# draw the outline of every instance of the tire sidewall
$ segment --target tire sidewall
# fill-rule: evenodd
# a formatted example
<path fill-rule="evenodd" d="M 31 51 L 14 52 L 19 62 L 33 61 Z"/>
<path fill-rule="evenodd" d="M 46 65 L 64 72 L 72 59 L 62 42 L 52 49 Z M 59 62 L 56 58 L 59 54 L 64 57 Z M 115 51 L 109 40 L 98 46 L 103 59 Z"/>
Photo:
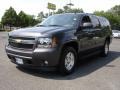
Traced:
<path fill-rule="evenodd" d="M 109 53 L 109 45 L 108 41 L 105 41 L 103 52 L 103 56 L 107 56 Z M 108 50 L 106 54 L 106 50 L 104 49 L 106 49 L 106 44 L 107 46 L 107 48 Z"/>
<path fill-rule="evenodd" d="M 60 65 L 59 69 L 61 73 L 65 75 L 68 74 L 72 73 L 74 71 L 76 64 L 77 58 L 77 54 L 74 48 L 70 47 L 65 47 L 62 52 L 61 59 L 60 58 L 60 63 L 59 67 Z M 74 65 L 71 70 L 67 70 L 65 66 L 65 59 L 66 55 L 70 52 L 72 52 L 74 55 L 75 60 L 74 61 Z"/>

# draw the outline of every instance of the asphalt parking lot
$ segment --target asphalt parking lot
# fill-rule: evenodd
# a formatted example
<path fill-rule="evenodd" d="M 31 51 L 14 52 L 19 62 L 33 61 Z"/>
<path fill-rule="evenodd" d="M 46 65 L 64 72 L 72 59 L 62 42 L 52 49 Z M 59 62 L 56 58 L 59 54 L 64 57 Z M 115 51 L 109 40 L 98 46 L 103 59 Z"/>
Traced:
<path fill-rule="evenodd" d="M 110 52 L 108 57 L 101 57 L 97 56 L 93 58 L 91 58 L 83 63 L 81 63 L 79 64 L 77 69 L 76 70 L 73 74 L 66 76 L 62 76 L 58 74 L 60 73 L 54 72 L 45 72 L 38 70 L 31 70 L 23 69 L 18 67 L 14 64 L 10 62 L 6 55 L 4 48 L 7 41 L 7 33 L 4 32 L 0 32 L 0 90 L 120 90 L 120 39 L 113 39 L 113 41 L 110 47 Z"/>

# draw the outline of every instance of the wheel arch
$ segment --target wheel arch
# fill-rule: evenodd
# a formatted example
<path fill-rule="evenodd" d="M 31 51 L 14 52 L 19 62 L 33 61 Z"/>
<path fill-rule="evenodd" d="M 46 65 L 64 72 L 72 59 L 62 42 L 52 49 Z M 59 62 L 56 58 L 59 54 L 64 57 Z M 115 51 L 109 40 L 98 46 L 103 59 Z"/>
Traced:
<path fill-rule="evenodd" d="M 70 46 L 68 47 L 72 47 L 76 50 L 77 54 L 79 50 L 79 45 L 77 41 L 71 41 L 64 43 L 62 47 L 62 51 L 65 49 L 63 48 Z"/>

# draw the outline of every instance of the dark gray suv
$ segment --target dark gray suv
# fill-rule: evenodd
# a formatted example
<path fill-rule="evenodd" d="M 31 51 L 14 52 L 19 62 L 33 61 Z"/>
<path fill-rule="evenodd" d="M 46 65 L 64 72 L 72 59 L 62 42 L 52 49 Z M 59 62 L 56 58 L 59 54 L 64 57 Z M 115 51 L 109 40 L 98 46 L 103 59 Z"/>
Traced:
<path fill-rule="evenodd" d="M 82 58 L 88 56 L 99 53 L 103 56 L 107 56 L 109 51 L 109 46 L 111 42 L 112 36 L 111 28 L 109 22 L 106 18 L 97 16 L 91 14 L 83 13 L 69 13 L 64 14 L 61 14 L 53 15 L 44 20 L 43 22 L 31 28 L 24 28 L 17 30 L 15 30 L 9 33 L 8 45 L 6 45 L 6 52 L 11 61 L 16 64 L 23 67 L 36 68 L 41 68 L 46 67 L 48 68 L 53 67 L 57 67 L 62 74 L 69 74 L 74 71 L 75 66 L 77 61 L 79 60 L 78 57 Z"/>

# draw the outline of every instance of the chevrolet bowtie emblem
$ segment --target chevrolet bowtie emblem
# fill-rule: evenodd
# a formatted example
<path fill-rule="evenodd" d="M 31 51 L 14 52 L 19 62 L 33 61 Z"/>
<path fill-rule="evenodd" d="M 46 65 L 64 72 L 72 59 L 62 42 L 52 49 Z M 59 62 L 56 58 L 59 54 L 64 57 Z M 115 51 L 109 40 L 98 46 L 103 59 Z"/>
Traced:
<path fill-rule="evenodd" d="M 16 44 L 17 43 L 21 43 L 23 41 L 20 39 L 15 39 Z"/>

